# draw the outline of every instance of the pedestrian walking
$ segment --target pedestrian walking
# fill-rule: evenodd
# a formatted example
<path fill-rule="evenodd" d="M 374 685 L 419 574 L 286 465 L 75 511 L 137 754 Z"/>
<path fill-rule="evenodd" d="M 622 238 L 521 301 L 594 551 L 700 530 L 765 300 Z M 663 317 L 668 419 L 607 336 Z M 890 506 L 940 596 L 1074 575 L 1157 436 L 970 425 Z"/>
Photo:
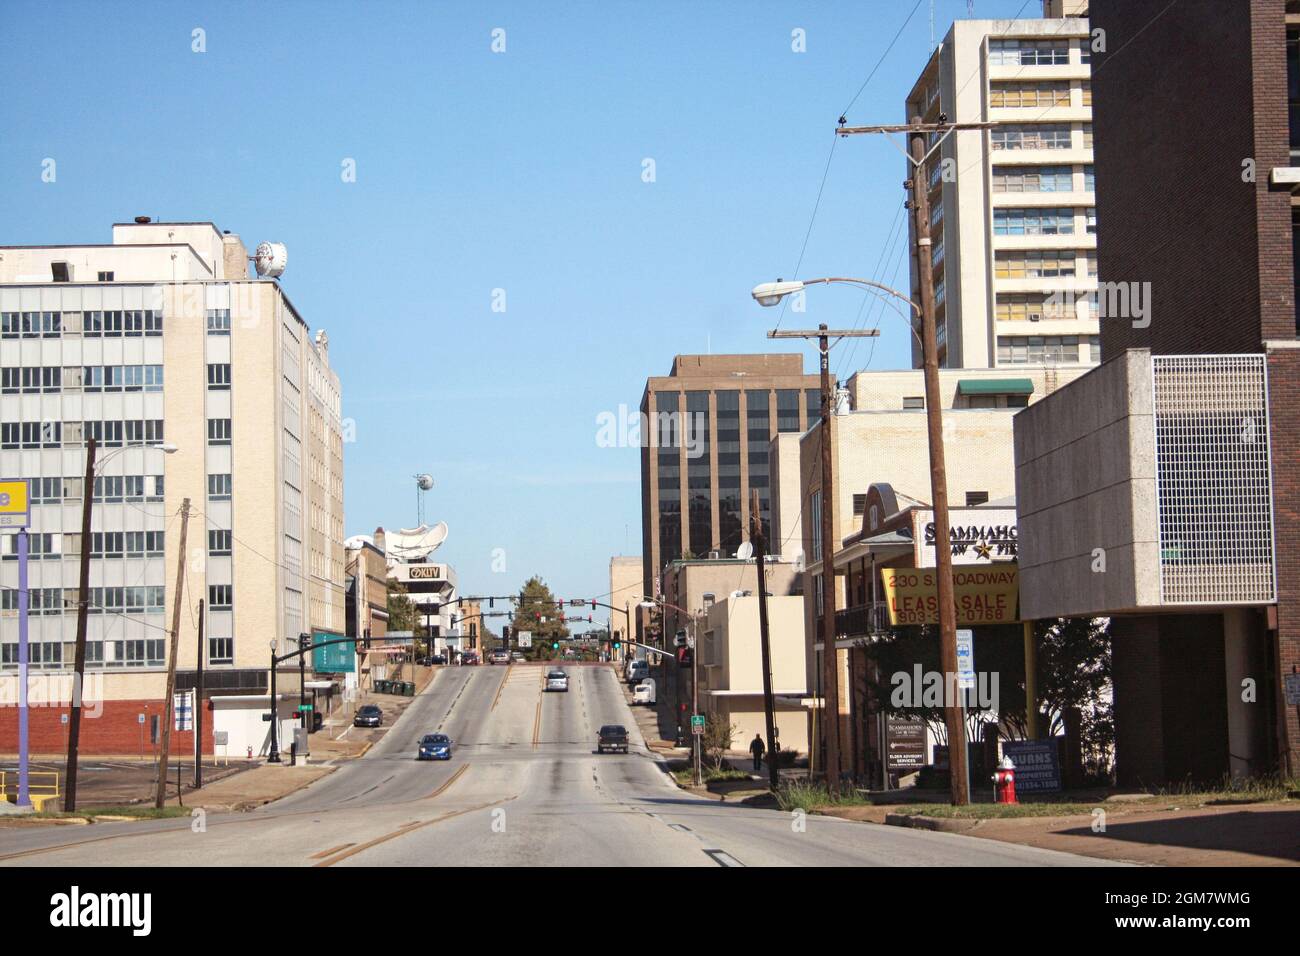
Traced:
<path fill-rule="evenodd" d="M 761 763 L 766 749 L 760 734 L 756 733 L 754 740 L 751 743 L 749 749 L 753 758 L 753 773 L 759 773 L 761 769 Z"/>

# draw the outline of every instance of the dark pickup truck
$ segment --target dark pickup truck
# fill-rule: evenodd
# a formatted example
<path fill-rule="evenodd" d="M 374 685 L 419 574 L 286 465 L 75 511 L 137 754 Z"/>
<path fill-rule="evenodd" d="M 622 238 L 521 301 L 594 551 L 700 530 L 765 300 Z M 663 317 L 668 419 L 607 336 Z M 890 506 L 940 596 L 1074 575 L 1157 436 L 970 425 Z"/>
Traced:
<path fill-rule="evenodd" d="M 606 725 L 601 727 L 599 731 L 598 748 L 598 753 L 617 752 L 628 753 L 628 733 L 625 727 L 618 725 Z"/>

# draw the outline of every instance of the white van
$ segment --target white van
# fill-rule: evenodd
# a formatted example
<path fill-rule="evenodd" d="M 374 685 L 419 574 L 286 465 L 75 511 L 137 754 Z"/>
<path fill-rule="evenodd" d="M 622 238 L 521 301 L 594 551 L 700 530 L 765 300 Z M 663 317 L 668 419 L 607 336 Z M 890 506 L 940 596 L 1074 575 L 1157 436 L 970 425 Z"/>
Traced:
<path fill-rule="evenodd" d="M 649 677 L 649 670 L 647 661 L 637 660 L 629 662 L 625 674 L 625 680 L 630 684 L 634 685 Z"/>
<path fill-rule="evenodd" d="M 655 681 L 651 678 L 646 678 L 640 683 L 636 684 L 633 689 L 632 704 L 640 704 L 653 705 L 657 702 Z"/>

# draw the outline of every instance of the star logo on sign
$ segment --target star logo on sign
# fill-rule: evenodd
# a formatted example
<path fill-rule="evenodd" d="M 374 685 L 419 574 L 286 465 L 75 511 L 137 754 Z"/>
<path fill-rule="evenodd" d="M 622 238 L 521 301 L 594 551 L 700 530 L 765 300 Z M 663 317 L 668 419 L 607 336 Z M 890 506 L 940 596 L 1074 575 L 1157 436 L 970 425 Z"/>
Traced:
<path fill-rule="evenodd" d="M 991 559 L 991 547 L 986 541 L 982 541 L 974 546 L 974 550 L 978 558 L 987 559 Z"/>

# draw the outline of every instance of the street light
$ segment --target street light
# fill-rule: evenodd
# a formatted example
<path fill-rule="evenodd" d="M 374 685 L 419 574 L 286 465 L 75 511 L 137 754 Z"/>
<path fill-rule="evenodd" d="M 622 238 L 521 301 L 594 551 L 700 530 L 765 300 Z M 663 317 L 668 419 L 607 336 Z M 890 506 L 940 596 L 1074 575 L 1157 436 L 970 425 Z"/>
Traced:
<path fill-rule="evenodd" d="M 778 304 L 785 296 L 802 291 L 808 284 L 853 284 L 908 304 L 917 321 L 907 323 L 921 345 L 935 530 L 938 614 L 943 670 L 956 671 L 956 634 L 951 553 L 946 546 L 949 536 L 948 501 L 933 297 L 925 269 L 919 269 L 922 274 L 921 304 L 899 291 L 872 280 L 853 277 L 832 277 L 763 283 L 752 289 L 751 296 L 765 308 Z M 828 487 L 823 497 L 823 543 L 824 617 L 823 657 L 835 662 L 835 636 L 832 618 L 835 596 L 833 523 L 828 514 L 834 491 Z M 945 700 L 946 722 L 949 731 L 954 805 L 968 802 L 968 788 L 963 778 L 966 765 L 964 720 L 956 704 Z M 928 204 L 915 209 L 918 233 L 916 249 L 929 251 Z M 837 697 L 838 668 L 828 662 L 825 677 L 827 702 Z M 827 329 L 821 326 L 823 373 L 827 356 Z M 800 333 L 772 331 L 768 337 L 792 337 Z M 923 159 L 914 159 L 918 166 L 917 177 L 923 182 Z M 823 475 L 829 470 L 830 456 L 824 448 Z M 829 785 L 838 768 L 827 767 Z M 827 724 L 839 718 L 827 708 Z M 916 332 L 918 321 L 923 334 Z"/>
<path fill-rule="evenodd" d="M 74 680 L 69 720 L 68 749 L 65 774 L 66 782 L 64 811 L 75 812 L 83 681 L 84 681 L 88 618 L 88 596 L 91 542 L 91 523 L 95 479 L 99 476 L 98 470 L 115 456 L 132 447 L 157 448 L 169 455 L 179 450 L 175 444 L 163 443 L 140 446 L 124 446 L 115 450 L 96 463 L 97 440 L 93 436 L 87 439 L 87 460 L 82 495 L 83 500 L 81 530 L 78 607 L 74 660 Z"/>

